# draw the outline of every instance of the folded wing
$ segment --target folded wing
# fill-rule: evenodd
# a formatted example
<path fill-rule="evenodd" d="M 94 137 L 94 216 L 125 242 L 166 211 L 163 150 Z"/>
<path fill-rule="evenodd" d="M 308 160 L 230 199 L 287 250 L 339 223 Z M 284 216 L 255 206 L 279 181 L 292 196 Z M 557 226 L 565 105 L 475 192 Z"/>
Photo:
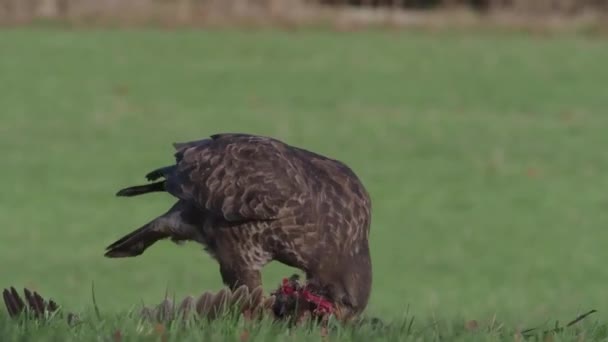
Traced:
<path fill-rule="evenodd" d="M 177 168 L 167 177 L 166 189 L 169 193 L 181 199 L 192 201 L 201 208 L 229 221 L 262 220 L 270 220 L 289 215 L 303 207 L 310 199 L 307 185 L 294 152 L 278 142 L 270 138 L 240 134 L 223 134 L 199 141 L 175 144 Z"/>

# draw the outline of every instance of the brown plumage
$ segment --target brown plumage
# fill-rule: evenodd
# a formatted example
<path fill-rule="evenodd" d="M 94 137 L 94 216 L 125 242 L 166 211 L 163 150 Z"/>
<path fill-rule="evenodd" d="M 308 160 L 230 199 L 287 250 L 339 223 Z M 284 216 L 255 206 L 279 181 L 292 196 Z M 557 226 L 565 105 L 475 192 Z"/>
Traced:
<path fill-rule="evenodd" d="M 191 142 L 174 144 L 176 164 L 151 171 L 147 176 L 148 181 L 163 180 L 120 190 L 117 196 L 134 196 L 162 190 L 179 199 L 167 212 L 110 245 L 105 255 L 109 257 L 130 257 L 142 254 L 144 250 L 159 240 L 169 238 L 175 242 L 196 240 L 218 261 L 223 282 L 233 289 L 243 284 L 252 289 L 261 285 L 260 269 L 273 259 L 306 272 L 307 280 L 333 301 L 344 318 L 354 317 L 366 307 L 370 293 L 372 277 L 370 253 L 368 244 L 371 216 L 371 203 L 367 191 L 352 170 L 343 163 L 271 138 L 246 134 L 216 134 L 207 139 Z"/>

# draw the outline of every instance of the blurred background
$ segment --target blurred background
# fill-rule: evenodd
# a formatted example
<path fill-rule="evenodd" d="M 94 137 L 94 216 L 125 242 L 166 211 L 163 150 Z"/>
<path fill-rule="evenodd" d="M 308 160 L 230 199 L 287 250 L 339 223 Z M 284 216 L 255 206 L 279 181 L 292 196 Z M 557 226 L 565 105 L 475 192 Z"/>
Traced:
<path fill-rule="evenodd" d="M 127 1 L 113 0 L 0 0 L 0 20 L 4 23 L 24 23 L 42 20 L 58 20 L 62 22 L 91 24 L 99 22 L 129 24 L 163 24 L 169 26 L 188 24 L 202 26 L 225 24 L 232 27 L 237 23 L 253 23 L 277 26 L 327 23 L 335 25 L 378 24 L 385 26 L 420 25 L 427 27 L 432 23 L 457 21 L 460 25 L 490 18 L 495 23 L 539 26 L 539 21 L 546 22 L 549 17 L 554 22 L 560 18 L 560 25 L 571 26 L 565 22 L 581 22 L 592 23 L 605 28 L 608 1 L 604 0 L 131 0 Z M 437 18 L 438 11 L 447 14 Z M 429 14 L 435 14 L 434 21 Z"/>
<path fill-rule="evenodd" d="M 104 247 L 168 209 L 174 199 L 161 193 L 130 199 L 113 197 L 118 188 L 142 182 L 147 171 L 173 161 L 171 142 L 197 139 L 219 132 L 246 132 L 269 135 L 348 163 L 362 179 L 373 199 L 372 250 L 375 283 L 368 312 L 398 318 L 408 309 L 416 315 L 499 319 L 517 322 L 550 317 L 566 319 L 607 302 L 608 185 L 608 85 L 608 0 L 371 0 L 365 1 L 239 0 L 0 0 L 0 149 L 2 172 L 0 179 L 0 286 L 29 286 L 73 309 L 90 307 L 92 282 L 102 311 L 126 310 L 142 302 L 159 302 L 166 290 L 179 296 L 221 288 L 218 265 L 195 244 L 178 247 L 166 241 L 158 243 L 140 257 L 120 260 L 103 258 Z M 294 270 L 272 263 L 263 274 L 269 291 Z"/>

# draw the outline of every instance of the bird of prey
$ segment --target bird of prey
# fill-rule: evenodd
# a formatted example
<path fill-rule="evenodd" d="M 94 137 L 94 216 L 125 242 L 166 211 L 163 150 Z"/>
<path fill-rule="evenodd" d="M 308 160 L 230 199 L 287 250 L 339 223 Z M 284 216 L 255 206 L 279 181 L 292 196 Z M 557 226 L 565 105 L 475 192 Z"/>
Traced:
<path fill-rule="evenodd" d="M 155 192 L 166 192 L 178 199 L 168 211 L 108 246 L 104 255 L 113 258 L 138 256 L 158 240 L 169 238 L 174 242 L 193 241 L 200 243 L 219 264 L 219 270 L 224 284 L 233 289 L 245 284 L 251 290 L 261 285 L 261 268 L 272 260 L 303 270 L 309 283 L 313 284 L 333 302 L 337 310 L 344 319 L 356 317 L 367 306 L 372 284 L 372 268 L 368 241 L 371 221 L 371 202 L 368 192 L 353 171 L 342 162 L 288 144 L 273 138 L 248 134 L 222 133 L 201 140 L 175 144 L 175 164 L 157 169 L 147 174 L 149 183 L 121 189 L 116 196 L 135 196 Z"/>

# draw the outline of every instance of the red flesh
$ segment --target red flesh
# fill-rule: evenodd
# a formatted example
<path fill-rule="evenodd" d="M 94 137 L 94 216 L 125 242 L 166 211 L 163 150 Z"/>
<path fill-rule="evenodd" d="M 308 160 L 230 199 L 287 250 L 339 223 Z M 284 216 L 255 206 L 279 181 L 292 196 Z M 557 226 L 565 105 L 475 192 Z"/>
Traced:
<path fill-rule="evenodd" d="M 305 287 L 300 289 L 296 289 L 290 282 L 288 278 L 283 278 L 282 285 L 280 290 L 282 294 L 289 296 L 293 296 L 300 297 L 307 302 L 315 304 L 314 314 L 319 315 L 331 314 L 334 310 L 334 307 L 332 303 L 326 299 L 320 296 L 314 294 L 308 289 L 308 285 Z"/>

